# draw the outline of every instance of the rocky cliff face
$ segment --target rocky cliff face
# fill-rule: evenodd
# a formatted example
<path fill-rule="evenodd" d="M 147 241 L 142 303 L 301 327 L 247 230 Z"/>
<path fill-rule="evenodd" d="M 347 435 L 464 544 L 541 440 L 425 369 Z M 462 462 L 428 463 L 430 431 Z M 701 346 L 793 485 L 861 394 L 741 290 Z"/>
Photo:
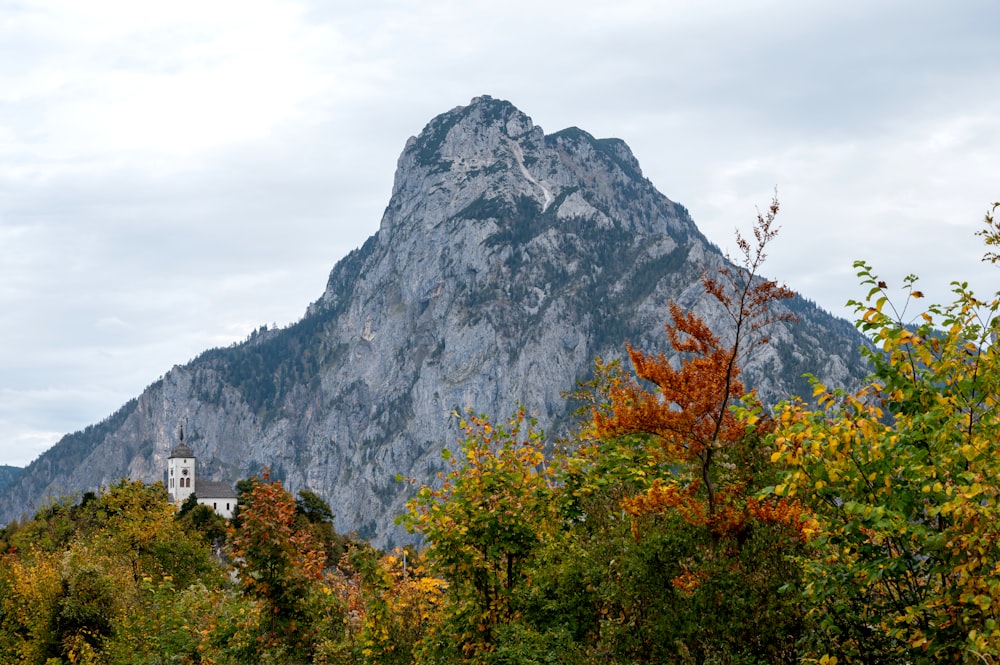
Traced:
<path fill-rule="evenodd" d="M 411 488 L 394 481 L 396 474 L 429 479 L 442 468 L 441 449 L 455 444 L 457 432 L 451 413 L 469 408 L 503 417 L 521 401 L 547 428 L 558 429 L 568 422 L 564 392 L 590 373 L 595 356 L 620 356 L 626 340 L 649 351 L 667 346 L 663 328 L 670 298 L 725 328 L 721 314 L 700 287 L 700 276 L 724 266 L 724 256 L 701 235 L 685 209 L 664 197 L 643 177 L 638 162 L 623 141 L 595 138 L 575 127 L 548 136 L 508 102 L 482 97 L 433 119 L 419 136 L 410 139 L 400 157 L 392 196 L 376 235 L 333 267 L 325 292 L 298 323 L 281 330 L 260 330 L 240 346 L 209 351 L 187 365 L 176 367 L 108 420 L 63 439 L 1 492 L 0 510 L 6 520 L 37 507 L 46 496 L 95 488 L 124 476 L 159 481 L 181 422 L 202 470 L 232 481 L 269 467 L 293 491 L 308 488 L 330 501 L 340 531 L 356 530 L 383 547 L 408 538 L 392 524 Z M 865 373 L 856 349 L 861 340 L 851 326 L 798 299 L 789 303 L 801 322 L 780 325 L 745 375 L 766 400 L 805 390 L 801 375 L 808 370 L 834 384 L 850 384 Z"/>

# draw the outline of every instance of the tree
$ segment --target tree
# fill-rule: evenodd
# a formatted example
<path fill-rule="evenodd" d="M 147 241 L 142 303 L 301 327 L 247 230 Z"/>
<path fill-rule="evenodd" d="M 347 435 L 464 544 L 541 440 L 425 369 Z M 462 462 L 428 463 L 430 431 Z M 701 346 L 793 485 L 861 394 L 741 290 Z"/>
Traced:
<path fill-rule="evenodd" d="M 165 576 L 172 577 L 179 584 L 186 585 L 201 577 L 217 573 L 217 568 L 211 560 L 208 544 L 187 535 L 175 517 L 175 510 L 168 500 L 166 491 L 161 482 L 150 485 L 122 478 L 117 484 L 102 489 L 97 500 L 81 507 L 92 510 L 94 516 L 88 528 L 78 533 L 77 538 L 87 541 L 96 553 L 119 562 L 130 570 L 133 585 L 138 585 L 143 577 L 161 578 Z"/>
<path fill-rule="evenodd" d="M 306 523 L 317 541 L 326 553 L 326 567 L 335 567 L 346 550 L 346 538 L 339 536 L 334 529 L 334 515 L 328 503 L 318 495 L 308 490 L 300 490 L 295 501 L 297 516 Z"/>
<path fill-rule="evenodd" d="M 325 554 L 313 537 L 311 530 L 297 522 L 295 500 L 283 487 L 280 481 L 271 481 L 266 470 L 260 479 L 253 479 L 252 488 L 245 494 L 240 513 L 240 526 L 232 531 L 230 541 L 233 560 L 237 562 L 240 583 L 248 594 L 265 602 L 269 619 L 268 633 L 265 640 L 268 646 L 284 643 L 301 653 L 309 648 L 309 621 L 307 603 L 311 590 L 322 578 Z"/>
<path fill-rule="evenodd" d="M 311 523 L 315 524 L 327 522 L 332 524 L 334 520 L 334 515 L 328 503 L 316 494 L 308 490 L 299 490 L 298 497 L 295 502 L 296 506 L 296 512 L 304 516 Z"/>
<path fill-rule="evenodd" d="M 1000 436 L 1000 349 L 997 344 L 999 299 L 979 300 L 966 283 L 953 283 L 954 302 L 945 306 L 932 305 L 909 320 L 905 313 L 922 295 L 912 274 L 904 282 L 905 304 L 896 309 L 887 286 L 865 262 L 856 262 L 857 273 L 869 292 L 863 301 L 853 301 L 859 326 L 877 346 L 867 354 L 874 370 L 866 386 L 851 395 L 829 389 L 815 381 L 816 408 L 796 399 L 781 408 L 773 458 L 788 470 L 774 494 L 805 500 L 818 517 L 817 557 L 805 561 L 809 595 L 818 604 L 828 631 L 826 645 L 858 662 L 995 662 L 1000 652 L 1000 460 L 995 451 Z"/>
<path fill-rule="evenodd" d="M 367 664 L 392 665 L 407 665 L 419 661 L 415 652 L 420 642 L 426 637 L 431 626 L 438 618 L 438 608 L 446 583 L 442 580 L 426 574 L 424 557 L 407 550 L 384 554 L 366 545 L 356 545 L 350 550 L 349 563 L 356 576 L 362 602 L 357 614 L 359 618 L 355 638 L 354 651 L 358 660 Z"/>
<path fill-rule="evenodd" d="M 124 480 L 95 494 L 84 495 L 79 504 L 56 503 L 44 509 L 14 535 L 20 546 L 0 559 L 0 594 L 4 599 L 0 613 L 0 661 L 40 663 L 64 657 L 72 662 L 131 662 L 162 655 L 161 644 L 179 644 L 166 635 L 170 622 L 150 619 L 151 590 L 165 586 L 182 589 L 197 584 L 206 599 L 222 580 L 222 571 L 211 562 L 207 546 L 198 538 L 188 536 L 174 520 L 174 510 L 160 484 L 150 485 Z M 154 603 L 160 620 L 176 609 L 171 603 L 181 592 L 163 595 Z M 195 640 L 188 640 L 191 654 Z"/>
<path fill-rule="evenodd" d="M 81 654 L 98 654 L 103 647 L 105 640 L 111 637 L 115 625 L 123 613 L 127 597 L 120 579 L 115 579 L 114 572 L 122 572 L 102 566 L 100 560 L 84 548 L 77 548 L 70 553 L 68 569 L 62 579 L 62 588 L 53 620 L 53 630 L 60 645 L 59 654 L 68 656 L 71 662 L 78 660 Z"/>
<path fill-rule="evenodd" d="M 44 663 L 49 655 L 58 652 L 58 637 L 53 629 L 54 618 L 58 610 L 59 597 L 62 590 L 59 555 L 28 546 L 15 553 L 0 554 L 0 661 L 14 663 Z"/>
<path fill-rule="evenodd" d="M 768 339 L 767 326 L 794 318 L 775 306 L 793 295 L 786 287 L 758 276 L 769 244 L 776 236 L 777 200 L 757 217 L 752 242 L 737 234 L 740 262 L 703 279 L 703 288 L 726 312 L 728 328 L 714 332 L 700 317 L 671 301 L 666 332 L 674 357 L 627 348 L 634 376 L 615 365 L 598 362 L 596 394 L 592 398 L 590 426 L 583 433 L 592 440 L 575 451 L 568 462 L 566 486 L 574 489 L 584 523 L 573 530 L 590 529 L 583 542 L 600 543 L 585 547 L 588 559 L 604 562 L 606 583 L 588 581 L 588 586 L 606 587 L 590 599 L 603 617 L 600 639 L 610 643 L 623 658 L 650 662 L 711 659 L 791 662 L 797 658 L 796 640 L 805 632 L 802 606 L 780 590 L 797 584 L 798 574 L 786 555 L 802 548 L 812 522 L 795 500 L 772 497 L 760 501 L 756 495 L 769 478 L 769 450 L 763 441 L 771 423 L 740 379 L 740 366 Z M 633 542 L 622 540 L 622 520 L 615 511 L 627 514 Z"/>
<path fill-rule="evenodd" d="M 225 546 L 227 535 L 227 520 L 217 513 L 210 507 L 204 504 L 198 504 L 195 498 L 195 504 L 186 510 L 182 509 L 176 514 L 176 520 L 185 532 L 199 534 L 212 549 L 214 553 L 221 555 Z"/>
<path fill-rule="evenodd" d="M 773 304 L 794 294 L 776 281 L 759 278 L 758 272 L 766 257 L 765 248 L 778 235 L 774 221 L 780 206 L 775 198 L 766 214 L 758 213 L 753 245 L 737 232 L 737 244 L 742 256 L 741 264 L 719 270 L 719 277 L 703 276 L 703 288 L 722 306 L 731 323 L 727 344 L 693 312 L 685 312 L 672 300 L 669 305 L 671 322 L 664 326 L 673 351 L 681 358 L 677 369 L 664 354 L 648 355 L 628 344 L 627 349 L 637 377 L 654 385 L 652 390 L 645 388 L 633 377 L 617 376 L 606 387 L 606 403 L 592 409 L 593 433 L 601 439 L 636 433 L 651 435 L 659 447 L 660 463 L 671 471 L 652 485 L 644 497 L 637 497 L 626 506 L 637 513 L 671 505 L 695 523 L 707 524 L 715 531 L 738 528 L 734 492 L 743 481 L 720 470 L 717 462 L 746 433 L 746 425 L 736 419 L 732 408 L 740 399 L 754 400 L 739 378 L 741 364 L 754 349 L 769 342 L 762 329 L 776 322 L 795 318 L 789 313 L 776 313 Z"/>
<path fill-rule="evenodd" d="M 996 248 L 1000 247 L 1000 218 L 996 217 L 997 210 L 1000 209 L 1000 202 L 995 202 L 985 216 L 984 221 L 987 228 L 977 232 L 977 235 L 983 238 L 988 248 Z M 1000 260 L 1000 255 L 993 249 L 988 249 L 982 260 L 995 264 Z"/>
<path fill-rule="evenodd" d="M 542 436 L 521 406 L 505 424 L 495 426 L 487 417 L 470 414 L 459 423 L 466 436 L 456 456 L 446 452 L 445 458 L 452 467 L 439 488 L 422 486 L 408 504 L 408 512 L 399 520 L 411 531 L 419 532 L 428 540 L 427 557 L 433 571 L 448 582 L 443 630 L 425 640 L 429 649 L 447 653 L 457 646 L 459 656 L 474 662 L 484 662 L 496 645 L 498 628 L 514 621 L 520 615 L 515 593 L 529 582 L 525 571 L 552 524 L 553 480 L 544 456 Z"/>

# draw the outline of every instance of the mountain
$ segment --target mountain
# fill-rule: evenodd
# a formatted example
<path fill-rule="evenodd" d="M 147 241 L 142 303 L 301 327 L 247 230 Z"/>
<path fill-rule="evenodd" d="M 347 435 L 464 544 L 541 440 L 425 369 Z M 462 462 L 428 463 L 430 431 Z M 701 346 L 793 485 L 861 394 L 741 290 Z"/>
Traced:
<path fill-rule="evenodd" d="M 0 465 L 0 489 L 14 481 L 24 472 L 24 468 L 6 465 Z"/>
<path fill-rule="evenodd" d="M 702 289 L 700 277 L 726 265 L 726 258 L 698 229 L 686 210 L 656 191 L 623 141 L 595 138 L 576 127 L 547 135 L 511 103 L 483 96 L 434 118 L 418 136 L 408 140 L 399 160 L 392 194 L 377 233 L 334 266 L 323 294 L 296 324 L 277 330 L 259 329 L 240 345 L 207 351 L 187 365 L 176 367 L 105 421 L 63 438 L 0 492 L 0 515 L 7 520 L 34 509 L 50 495 L 91 489 L 126 476 L 151 481 L 160 480 L 181 423 L 202 470 L 214 479 L 236 480 L 269 468 L 293 491 L 308 488 L 330 501 L 340 531 L 354 530 L 383 547 L 409 538 L 392 524 L 412 487 L 395 482 L 396 473 L 429 481 L 442 468 L 441 449 L 454 445 L 458 432 L 451 411 L 470 408 L 503 418 L 521 401 L 551 433 L 559 432 L 571 422 L 564 393 L 590 374 L 595 357 L 621 356 L 626 340 L 646 350 L 666 349 L 663 327 L 671 298 L 725 331 L 724 315 Z M 808 371 L 835 385 L 850 385 L 866 373 L 857 350 L 862 340 L 851 325 L 799 297 L 787 303 L 801 321 L 779 324 L 744 376 L 767 401 L 808 390 L 801 375 Z"/>

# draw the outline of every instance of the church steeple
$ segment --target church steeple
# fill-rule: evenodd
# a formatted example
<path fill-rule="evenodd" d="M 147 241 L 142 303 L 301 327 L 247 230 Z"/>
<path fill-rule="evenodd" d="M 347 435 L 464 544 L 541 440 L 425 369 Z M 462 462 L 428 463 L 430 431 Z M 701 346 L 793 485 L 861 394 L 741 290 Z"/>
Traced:
<path fill-rule="evenodd" d="M 181 426 L 179 434 L 179 444 L 173 448 L 168 458 L 168 491 L 176 505 L 182 504 L 191 494 L 195 493 L 195 469 L 196 461 L 193 451 L 184 442 L 183 426 Z"/>

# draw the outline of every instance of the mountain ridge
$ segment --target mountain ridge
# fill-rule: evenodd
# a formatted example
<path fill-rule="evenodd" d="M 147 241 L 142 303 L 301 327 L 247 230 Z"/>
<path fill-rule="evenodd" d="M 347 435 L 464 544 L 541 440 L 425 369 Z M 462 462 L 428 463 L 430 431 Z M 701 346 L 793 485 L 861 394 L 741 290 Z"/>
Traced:
<path fill-rule="evenodd" d="M 186 365 L 177 366 L 103 422 L 63 438 L 0 492 L 0 515 L 9 520 L 35 508 L 50 494 L 89 490 L 127 476 L 148 481 L 160 480 L 180 422 L 203 468 L 215 479 L 236 480 L 268 467 L 294 491 L 310 488 L 331 502 L 341 530 L 353 530 L 383 546 L 405 542 L 409 536 L 392 525 L 410 490 L 392 479 L 398 474 L 430 480 L 443 467 L 440 454 L 458 435 L 449 414 L 469 408 L 501 416 L 522 402 L 547 427 L 563 427 L 569 420 L 564 393 L 592 371 L 594 357 L 621 355 L 626 341 L 649 350 L 667 350 L 663 326 L 670 299 L 717 325 L 722 315 L 701 286 L 700 275 L 726 266 L 724 254 L 702 234 L 684 207 L 666 198 L 645 178 L 631 149 L 620 139 L 598 139 L 575 127 L 547 135 L 511 103 L 483 96 L 432 119 L 421 133 L 407 141 L 398 163 L 391 196 L 377 233 L 334 265 L 325 288 L 298 322 L 277 330 L 259 329 L 238 346 L 207 350 Z M 748 381 L 768 400 L 803 389 L 802 373 L 809 370 L 835 385 L 848 385 L 865 374 L 857 348 L 862 340 L 853 327 L 800 298 L 788 304 L 803 320 L 794 326 L 779 325 L 771 333 L 772 342 L 744 371 Z"/>

